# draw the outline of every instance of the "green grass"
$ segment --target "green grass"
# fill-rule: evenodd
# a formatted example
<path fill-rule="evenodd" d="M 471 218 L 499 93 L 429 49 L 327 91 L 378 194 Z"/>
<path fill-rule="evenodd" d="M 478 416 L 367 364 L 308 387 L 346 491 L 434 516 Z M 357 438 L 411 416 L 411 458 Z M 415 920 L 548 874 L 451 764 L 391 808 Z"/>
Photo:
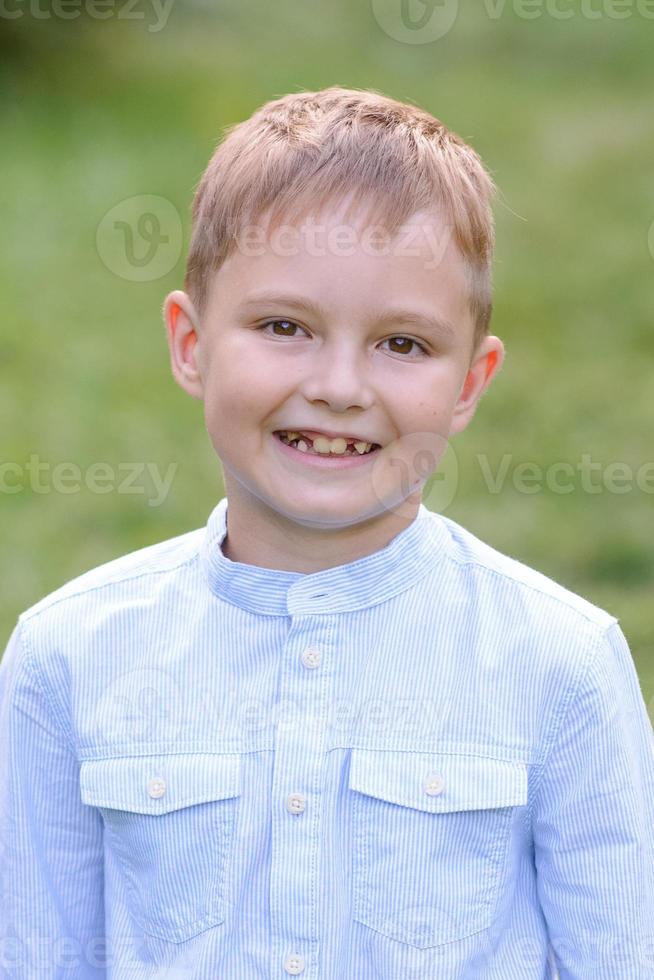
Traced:
<path fill-rule="evenodd" d="M 529 460 L 544 469 L 564 460 L 575 466 L 585 453 L 603 465 L 623 461 L 635 471 L 651 460 L 652 281 L 654 266 L 647 235 L 654 216 L 651 38 L 654 25 L 635 16 L 625 20 L 522 20 L 507 10 L 498 21 L 485 16 L 482 5 L 465 4 L 450 35 L 430 45 L 399 44 L 381 31 L 368 4 L 220 3 L 220 14 L 177 0 L 165 30 L 151 34 L 140 21 L 6 21 L 0 43 L 5 172 L 0 192 L 5 248 L 0 274 L 4 305 L 1 330 L 2 460 L 73 461 L 84 471 L 91 463 L 141 461 L 178 466 L 171 493 L 160 507 L 149 507 L 144 494 L 1 493 L 4 600 L 0 609 L 0 634 L 8 636 L 20 611 L 73 576 L 120 554 L 202 525 L 222 491 L 220 467 L 205 433 L 201 405 L 180 392 L 170 374 L 160 307 L 167 290 L 182 285 L 184 249 L 173 270 L 155 282 L 130 282 L 113 274 L 101 262 L 94 243 L 99 222 L 118 201 L 136 194 L 161 194 L 181 215 L 187 246 L 191 193 L 224 126 L 248 116 L 261 102 L 289 91 L 338 84 L 372 88 L 425 106 L 475 145 L 498 182 L 495 331 L 506 341 L 507 362 L 469 429 L 454 442 L 460 469 L 458 491 L 446 513 L 494 546 L 544 572 L 619 617 L 633 651 L 646 699 L 654 717 L 654 666 L 651 619 L 654 564 L 651 537 L 654 494 L 635 487 L 625 494 L 583 491 L 522 493 L 514 486 L 515 466 Z M 507 480 L 500 492 L 489 492 L 480 459 L 494 472 L 505 454 L 512 454 Z"/>

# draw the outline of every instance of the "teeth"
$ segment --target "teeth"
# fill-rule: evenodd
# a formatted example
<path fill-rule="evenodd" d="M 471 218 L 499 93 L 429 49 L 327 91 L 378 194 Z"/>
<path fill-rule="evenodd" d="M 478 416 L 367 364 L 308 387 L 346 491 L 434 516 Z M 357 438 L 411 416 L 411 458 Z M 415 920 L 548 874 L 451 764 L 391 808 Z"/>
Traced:
<path fill-rule="evenodd" d="M 342 437 L 332 439 L 322 436 L 314 438 L 312 449 L 301 437 L 301 433 L 289 430 L 281 433 L 283 440 L 288 443 L 298 440 L 296 448 L 303 452 L 314 452 L 325 455 L 352 455 L 352 451 L 348 451 L 348 444 L 346 439 Z M 370 451 L 373 444 L 363 441 L 357 441 L 353 445 L 357 454 L 361 455 Z"/>
<path fill-rule="evenodd" d="M 340 455 L 344 454 L 347 448 L 347 441 L 343 438 L 330 439 L 326 437 L 320 436 L 313 440 L 313 447 L 316 452 L 322 454 L 329 454 L 331 453 Z"/>

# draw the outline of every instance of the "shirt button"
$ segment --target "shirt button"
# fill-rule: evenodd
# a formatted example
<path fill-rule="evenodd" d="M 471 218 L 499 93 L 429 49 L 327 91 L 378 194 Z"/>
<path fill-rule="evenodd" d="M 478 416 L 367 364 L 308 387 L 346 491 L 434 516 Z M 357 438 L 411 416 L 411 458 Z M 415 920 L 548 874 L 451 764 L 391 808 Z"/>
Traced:
<path fill-rule="evenodd" d="M 305 967 L 305 959 L 299 954 L 291 954 L 284 960 L 284 967 L 287 972 L 292 975 L 297 975 L 304 971 Z"/>
<path fill-rule="evenodd" d="M 315 647 L 309 647 L 301 654 L 301 659 L 304 666 L 308 668 L 315 668 L 319 666 L 321 662 L 321 653 L 319 649 Z"/>
<path fill-rule="evenodd" d="M 150 778 L 147 783 L 147 791 L 151 798 L 159 798 L 163 796 L 166 790 L 166 785 L 164 780 L 160 778 Z"/>
<path fill-rule="evenodd" d="M 425 792 L 430 795 L 437 795 L 443 791 L 444 787 L 444 780 L 438 774 L 433 774 L 428 776 L 424 784 Z"/>
<path fill-rule="evenodd" d="M 286 805 L 289 812 L 297 814 L 301 813 L 305 810 L 306 802 L 305 798 L 302 794 L 294 793 L 287 797 Z"/>

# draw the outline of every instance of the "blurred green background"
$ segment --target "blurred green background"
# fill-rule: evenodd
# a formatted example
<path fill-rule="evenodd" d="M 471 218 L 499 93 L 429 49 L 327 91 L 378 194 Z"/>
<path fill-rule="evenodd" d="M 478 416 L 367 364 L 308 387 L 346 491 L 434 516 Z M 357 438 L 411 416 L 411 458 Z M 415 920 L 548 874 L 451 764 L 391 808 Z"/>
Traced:
<path fill-rule="evenodd" d="M 654 717 L 652 508 L 654 503 L 652 420 L 654 209 L 652 97 L 654 22 L 635 1 L 631 7 L 598 0 L 538 7 L 487 0 L 448 5 L 457 15 L 444 36 L 425 43 L 398 18 L 401 0 L 192 3 L 174 0 L 167 11 L 140 0 L 127 16 L 124 0 L 116 0 L 106 21 L 95 19 L 81 0 L 81 16 L 64 20 L 45 0 L 13 1 L 14 17 L 0 16 L 0 74 L 4 176 L 0 188 L 4 248 L 0 270 L 4 307 L 0 328 L 2 463 L 13 462 L 0 493 L 3 601 L 0 607 L 0 648 L 21 611 L 74 576 L 114 557 L 202 525 L 223 491 L 220 466 L 205 432 L 201 405 L 179 390 L 170 373 L 161 308 L 165 294 L 182 283 L 192 192 L 225 125 L 246 118 L 260 103 L 288 92 L 337 84 L 371 89 L 424 106 L 474 145 L 498 182 L 494 331 L 506 341 L 507 360 L 469 429 L 454 441 L 459 470 L 458 491 L 444 512 L 496 547 L 545 573 L 618 617 L 633 650 L 650 716 Z M 128 264 L 106 230 L 127 199 L 145 195 L 163 197 L 180 221 L 179 240 L 172 222 L 161 268 Z M 99 461 L 124 477 L 126 462 L 175 471 L 170 490 L 159 503 L 146 470 L 129 489 L 98 493 L 86 486 L 85 475 Z M 55 490 L 48 475 L 62 461 L 78 466 L 82 483 L 69 474 L 69 493 Z M 574 466 L 573 493 L 557 493 L 550 466 L 564 461 Z M 527 461 L 541 467 L 525 493 L 517 467 Z M 132 248 L 144 256 L 152 228 L 144 227 Z M 507 477 L 500 488 L 488 485 L 503 461 Z M 39 483 L 26 467 L 46 463 Z M 552 9 L 568 9 L 568 19 L 552 15 Z"/>

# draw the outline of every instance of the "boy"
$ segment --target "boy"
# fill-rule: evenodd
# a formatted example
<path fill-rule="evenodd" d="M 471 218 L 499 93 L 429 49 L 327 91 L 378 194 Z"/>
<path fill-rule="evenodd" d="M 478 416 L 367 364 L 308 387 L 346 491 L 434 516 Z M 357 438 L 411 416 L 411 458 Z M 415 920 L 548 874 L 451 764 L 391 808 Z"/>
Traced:
<path fill-rule="evenodd" d="M 308 980 L 459 978 L 595 980 L 654 977 L 654 764 L 652 732 L 628 647 L 615 618 L 484 543 L 421 503 L 421 489 L 453 433 L 463 430 L 503 360 L 502 342 L 491 334 L 492 181 L 474 151 L 427 112 L 372 92 L 332 87 L 273 100 L 226 134 L 196 192 L 185 289 L 168 295 L 164 309 L 173 376 L 186 392 L 203 401 L 207 430 L 223 466 L 226 492 L 205 527 L 114 560 L 68 583 L 21 614 L 0 667 L 3 787 L 0 800 L 3 967 L 6 977 L 243 980 L 301 975 Z"/>

